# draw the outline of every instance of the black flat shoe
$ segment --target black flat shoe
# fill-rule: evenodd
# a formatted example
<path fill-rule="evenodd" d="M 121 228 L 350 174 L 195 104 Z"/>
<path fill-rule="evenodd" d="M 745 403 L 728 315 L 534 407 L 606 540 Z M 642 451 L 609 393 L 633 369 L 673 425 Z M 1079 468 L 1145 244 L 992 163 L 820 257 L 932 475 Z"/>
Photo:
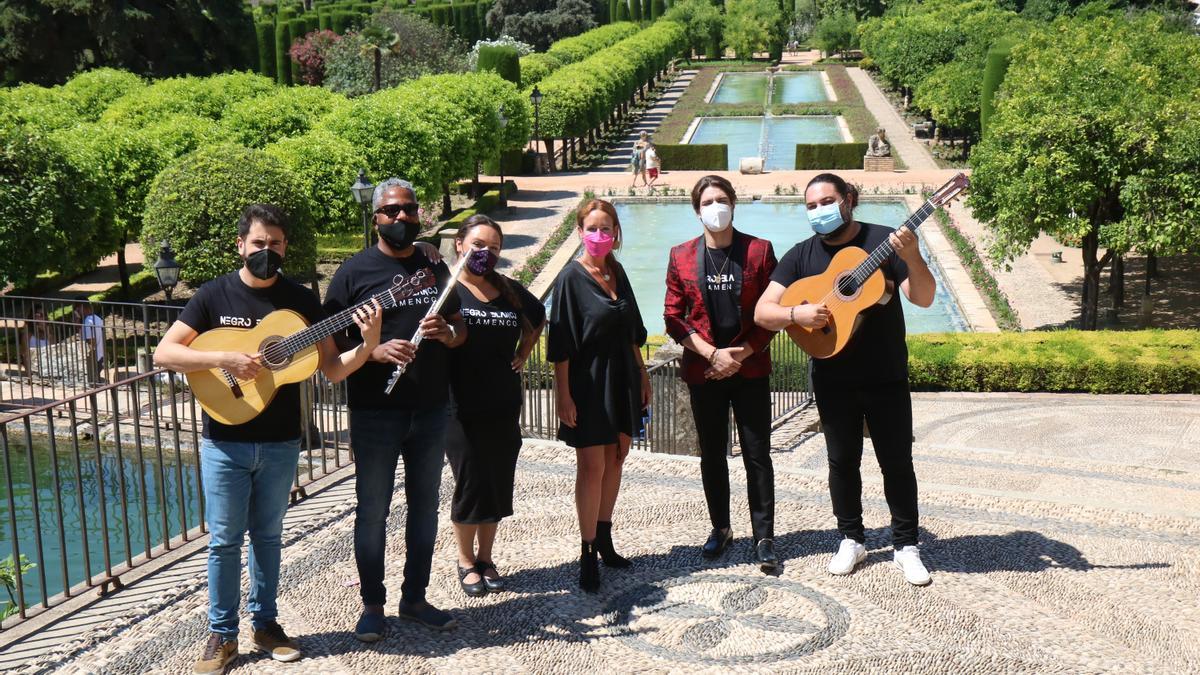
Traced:
<path fill-rule="evenodd" d="M 505 582 L 499 575 L 498 571 L 493 562 L 476 561 L 475 570 L 481 575 L 483 584 L 486 586 L 487 591 L 492 592 L 501 592 L 506 590 Z M 496 579 L 488 578 L 485 574 L 488 569 L 496 573 Z"/>
<path fill-rule="evenodd" d="M 714 559 L 722 555 L 728 547 L 733 542 L 733 537 L 731 529 L 720 529 L 714 528 L 702 548 L 702 555 L 708 559 Z"/>
<path fill-rule="evenodd" d="M 773 540 L 769 538 L 765 538 L 758 541 L 755 548 L 756 559 L 760 566 L 760 570 L 766 574 L 771 574 L 778 570 L 779 564 L 774 548 Z"/>
<path fill-rule="evenodd" d="M 478 562 L 476 565 L 465 568 L 461 566 L 457 567 L 460 579 L 460 586 L 465 594 L 471 597 L 480 597 L 486 595 L 488 588 L 483 580 L 473 583 L 468 583 L 465 581 L 466 577 L 473 573 L 482 574 L 478 568 Z"/>

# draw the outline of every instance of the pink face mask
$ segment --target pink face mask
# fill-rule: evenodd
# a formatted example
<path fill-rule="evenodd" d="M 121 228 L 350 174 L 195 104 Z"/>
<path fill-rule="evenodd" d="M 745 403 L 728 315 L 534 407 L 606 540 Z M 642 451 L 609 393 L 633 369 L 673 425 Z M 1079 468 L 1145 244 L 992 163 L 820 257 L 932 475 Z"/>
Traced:
<path fill-rule="evenodd" d="M 596 258 L 601 258 L 607 256 L 609 252 L 613 249 L 614 239 L 611 235 L 602 230 L 597 230 L 584 233 L 583 242 L 586 250 L 589 255 Z"/>

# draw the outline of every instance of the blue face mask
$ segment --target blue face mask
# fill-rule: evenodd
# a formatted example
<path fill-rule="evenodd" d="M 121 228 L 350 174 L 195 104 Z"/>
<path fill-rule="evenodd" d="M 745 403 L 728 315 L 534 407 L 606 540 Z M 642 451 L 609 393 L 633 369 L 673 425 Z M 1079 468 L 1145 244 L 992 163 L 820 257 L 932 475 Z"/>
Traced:
<path fill-rule="evenodd" d="M 807 211 L 807 216 L 814 232 L 820 235 L 827 235 L 835 231 L 845 223 L 841 211 L 841 202 L 833 202 Z"/>

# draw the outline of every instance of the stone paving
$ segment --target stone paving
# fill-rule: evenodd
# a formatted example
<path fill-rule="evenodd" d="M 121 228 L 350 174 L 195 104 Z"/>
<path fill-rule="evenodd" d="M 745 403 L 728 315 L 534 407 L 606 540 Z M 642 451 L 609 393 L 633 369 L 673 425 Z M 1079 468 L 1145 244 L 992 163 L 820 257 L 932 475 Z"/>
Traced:
<path fill-rule="evenodd" d="M 776 431 L 777 543 L 785 567 L 779 576 L 763 576 L 749 561 L 743 470 L 731 460 L 737 542 L 724 559 L 708 564 L 697 551 L 708 530 L 697 459 L 633 453 L 628 461 L 614 529 L 618 547 L 636 563 L 630 571 L 602 570 L 602 592 L 588 597 L 575 588 L 577 538 L 572 496 L 574 453 L 553 443 L 528 441 L 518 469 L 517 514 L 501 527 L 496 560 L 512 591 L 469 600 L 457 588 L 447 512 L 443 509 L 429 599 L 458 617 L 458 629 L 437 635 L 392 617 L 384 641 L 364 646 L 349 634 L 358 610 L 351 539 L 353 498 L 346 479 L 315 498 L 324 504 L 288 521 L 280 598 L 281 622 L 299 637 L 307 658 L 296 664 L 276 664 L 258 655 L 243 655 L 231 672 L 731 672 L 1196 672 L 1200 667 L 1200 533 L 1200 398 L 1196 397 L 920 394 L 914 396 L 916 468 L 921 485 L 923 555 L 935 578 L 927 588 L 909 587 L 890 563 L 888 515 L 868 440 L 863 469 L 869 559 L 849 577 L 831 577 L 824 569 L 838 539 L 827 503 L 823 437 L 794 426 Z M 128 613 L 26 663 L 25 672 L 184 672 L 204 640 L 205 583 L 201 575 L 145 601 Z M 388 587 L 394 600 L 402 577 L 404 504 L 397 503 L 389 522 Z M 447 470 L 441 491 L 451 490 Z"/>

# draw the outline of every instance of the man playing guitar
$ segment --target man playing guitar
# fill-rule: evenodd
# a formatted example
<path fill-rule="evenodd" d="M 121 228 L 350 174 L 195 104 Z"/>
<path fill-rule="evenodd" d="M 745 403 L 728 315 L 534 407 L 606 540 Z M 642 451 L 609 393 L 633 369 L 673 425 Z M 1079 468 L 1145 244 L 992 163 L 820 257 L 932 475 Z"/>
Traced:
<path fill-rule="evenodd" d="M 208 565 L 210 635 L 193 671 L 202 675 L 222 673 L 237 654 L 241 566 L 240 555 L 244 532 L 250 534 L 248 608 L 252 615 L 254 647 L 281 662 L 298 660 L 302 653 L 277 622 L 276 596 L 279 577 L 283 520 L 299 457 L 301 429 L 299 384 L 282 385 L 269 405 L 256 417 L 242 424 L 224 425 L 204 413 L 200 457 L 206 520 L 210 534 Z M 287 249 L 288 224 L 282 210 L 271 204 L 251 204 L 244 209 L 238 224 L 237 249 L 244 262 L 243 268 L 204 284 L 190 300 L 154 351 L 155 365 L 182 373 L 219 368 L 244 381 L 252 380 L 264 366 L 260 355 L 226 351 L 202 351 L 188 346 L 203 332 L 220 327 L 251 327 L 275 310 L 293 310 L 312 323 L 324 319 L 324 312 L 313 292 L 279 274 Z M 383 313 L 377 303 L 357 309 L 353 316 L 362 340 L 339 354 L 331 337 L 317 343 L 321 370 L 330 381 L 338 382 L 363 365 L 379 341 Z"/>
<path fill-rule="evenodd" d="M 867 556 L 862 515 L 860 466 L 863 447 L 863 423 L 865 418 L 884 480 L 884 491 L 891 514 L 895 563 L 912 585 L 927 585 L 931 580 L 917 549 L 918 522 L 917 487 L 912 458 L 912 414 L 908 380 L 904 319 L 899 298 L 894 292 L 885 295 L 885 302 L 861 313 L 861 321 L 843 350 L 827 358 L 813 359 L 813 386 L 828 454 L 831 501 L 843 539 L 828 568 L 832 574 L 847 575 Z M 814 177 L 804 191 L 809 220 L 816 234 L 792 248 L 775 269 L 769 286 L 756 305 L 755 322 L 768 330 L 782 330 L 794 325 L 820 330 L 830 321 L 831 312 L 824 302 L 782 307 L 780 303 L 786 289 L 796 280 L 824 273 L 837 252 L 852 245 L 870 251 L 889 239 L 894 251 L 880 267 L 891 288 L 898 287 L 912 303 L 927 308 L 934 299 L 937 284 L 921 255 L 915 234 L 904 227 L 899 230 L 853 220 L 853 210 L 857 203 L 857 191 L 838 176 L 826 173 Z"/>

